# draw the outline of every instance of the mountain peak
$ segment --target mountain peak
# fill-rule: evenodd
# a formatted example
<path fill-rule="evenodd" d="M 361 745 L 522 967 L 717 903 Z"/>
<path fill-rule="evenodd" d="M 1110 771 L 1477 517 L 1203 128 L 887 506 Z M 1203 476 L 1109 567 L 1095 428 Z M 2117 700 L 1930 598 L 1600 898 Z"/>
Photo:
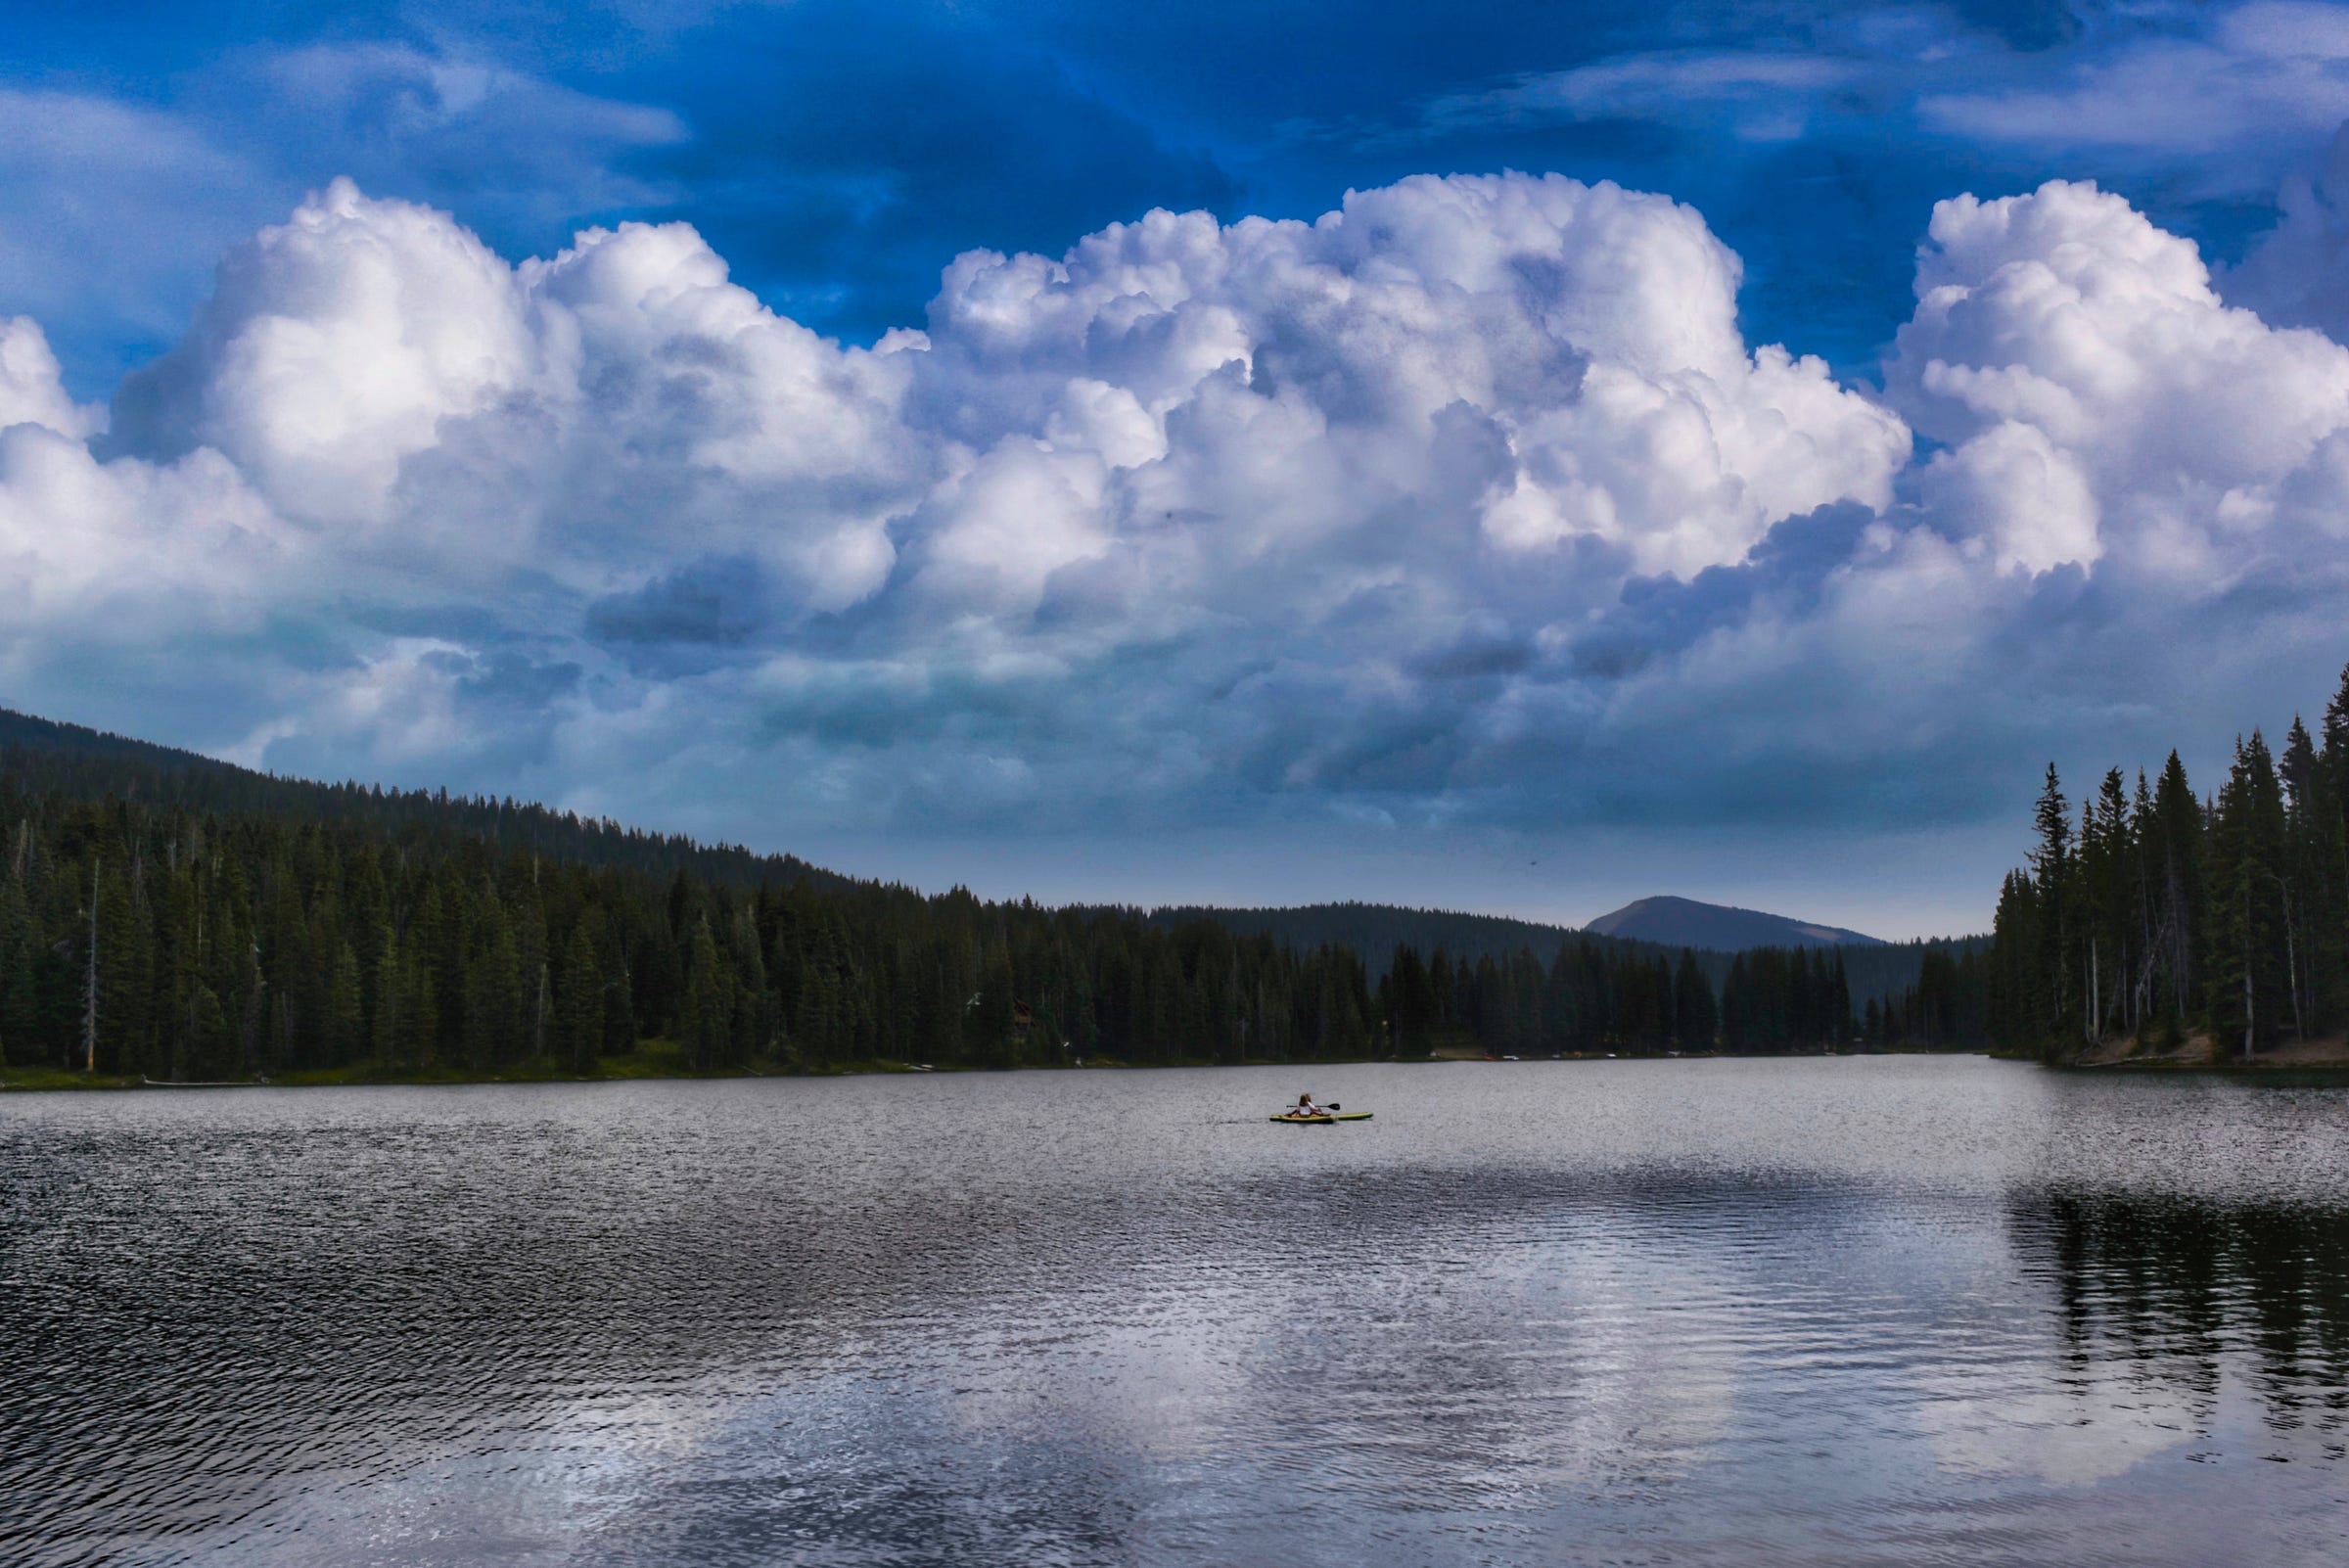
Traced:
<path fill-rule="evenodd" d="M 1880 939 L 1844 929 L 1765 912 L 1708 903 L 1670 895 L 1641 899 L 1590 921 L 1584 929 L 1592 933 L 1663 944 L 1727 951 L 1763 946 L 1881 945 Z"/>

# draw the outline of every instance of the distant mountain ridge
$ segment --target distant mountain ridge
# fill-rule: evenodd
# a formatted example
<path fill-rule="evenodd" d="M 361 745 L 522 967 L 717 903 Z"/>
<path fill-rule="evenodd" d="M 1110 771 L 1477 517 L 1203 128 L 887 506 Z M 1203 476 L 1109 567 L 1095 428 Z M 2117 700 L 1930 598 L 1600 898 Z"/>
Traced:
<path fill-rule="evenodd" d="M 1455 911 L 1345 902 L 1282 907 L 1166 906 L 1145 911 L 1148 923 L 1173 931 L 1198 919 L 1212 920 L 1243 936 L 1266 935 L 1298 951 L 1329 944 L 1354 949 L 1374 983 L 1385 974 L 1399 943 L 1428 955 L 1442 947 L 1453 963 L 1503 962 L 1522 949 L 1547 966 L 1561 950 L 1587 942 L 1609 954 L 1635 953 L 1648 958 L 1675 959 L 1683 948 L 1693 948 L 1699 967 L 1716 990 L 1723 985 L 1738 953 L 1757 944 L 1719 946 L 1677 940 L 1659 941 L 1633 933 L 1605 934 L 1594 930 Z M 1832 946 L 1846 969 L 1855 1006 L 1871 997 L 1896 996 L 1916 984 L 1928 952 L 1957 957 L 1987 946 L 1988 938 L 1980 935 L 1887 943 L 1847 932 L 1847 940 Z M 1780 938 L 1760 943 L 1762 946 L 1831 945 L 1814 937 L 1798 944 Z M 1789 920 L 1773 931 L 1801 927 L 1823 932 L 1838 929 Z"/>
<path fill-rule="evenodd" d="M 1205 918 L 1245 936 L 1266 935 L 1300 951 L 1326 945 L 1348 947 L 1360 956 L 1374 979 L 1384 974 L 1397 945 L 1411 945 L 1427 955 L 1442 947 L 1452 960 L 1502 959 L 1521 949 L 1536 951 L 1545 962 L 1563 945 L 1583 935 L 1572 927 L 1463 911 L 1347 901 L 1273 907 L 1172 905 L 1149 909 L 1144 917 L 1153 925 L 1170 931 Z M 1601 943 L 1609 950 L 1643 946 L 1635 941 Z"/>
<path fill-rule="evenodd" d="M 1882 946 L 1882 940 L 1859 932 L 1739 907 L 1719 905 L 1672 896 L 1643 898 L 1590 921 L 1585 929 L 1592 933 L 1675 946 L 1687 946 L 1730 952 L 1758 947 Z"/>

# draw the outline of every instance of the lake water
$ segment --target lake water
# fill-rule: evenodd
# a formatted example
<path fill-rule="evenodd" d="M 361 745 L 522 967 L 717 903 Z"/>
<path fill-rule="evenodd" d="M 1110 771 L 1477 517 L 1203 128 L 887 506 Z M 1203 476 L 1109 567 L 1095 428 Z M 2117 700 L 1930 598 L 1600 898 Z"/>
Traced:
<path fill-rule="evenodd" d="M 0 1097 L 0 1559 L 14 1563 L 580 1564 L 2333 1564 L 2349 1557 L 2349 1089 L 2051 1074 L 1974 1057 L 1477 1064 L 576 1085 Z M 1377 1119 L 1329 1129 L 1272 1127 L 1265 1113 L 1307 1088 Z"/>

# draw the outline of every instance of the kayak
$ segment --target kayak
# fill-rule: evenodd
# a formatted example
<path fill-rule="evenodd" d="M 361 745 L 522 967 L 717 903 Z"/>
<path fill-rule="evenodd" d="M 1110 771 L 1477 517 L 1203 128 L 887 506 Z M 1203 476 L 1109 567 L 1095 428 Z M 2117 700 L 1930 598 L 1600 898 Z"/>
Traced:
<path fill-rule="evenodd" d="M 1339 1122 L 1353 1122 L 1372 1119 L 1373 1113 L 1346 1113 L 1300 1116 L 1292 1114 L 1273 1115 L 1267 1119 L 1273 1122 L 1297 1125 L 1327 1125 Z"/>

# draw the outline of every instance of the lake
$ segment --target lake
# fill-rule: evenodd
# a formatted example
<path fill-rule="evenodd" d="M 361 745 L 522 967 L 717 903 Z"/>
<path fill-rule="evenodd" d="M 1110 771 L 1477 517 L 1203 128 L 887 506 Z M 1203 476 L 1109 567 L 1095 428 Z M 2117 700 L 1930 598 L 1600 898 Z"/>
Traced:
<path fill-rule="evenodd" d="M 34 1563 L 497 1564 L 2336 1564 L 2349 1560 L 2349 1088 L 2070 1074 L 1964 1056 L 1388 1066 L 0 1097 L 0 1560 Z M 1341 1127 L 1273 1127 L 1265 1115 L 1304 1090 L 1377 1117 Z"/>

